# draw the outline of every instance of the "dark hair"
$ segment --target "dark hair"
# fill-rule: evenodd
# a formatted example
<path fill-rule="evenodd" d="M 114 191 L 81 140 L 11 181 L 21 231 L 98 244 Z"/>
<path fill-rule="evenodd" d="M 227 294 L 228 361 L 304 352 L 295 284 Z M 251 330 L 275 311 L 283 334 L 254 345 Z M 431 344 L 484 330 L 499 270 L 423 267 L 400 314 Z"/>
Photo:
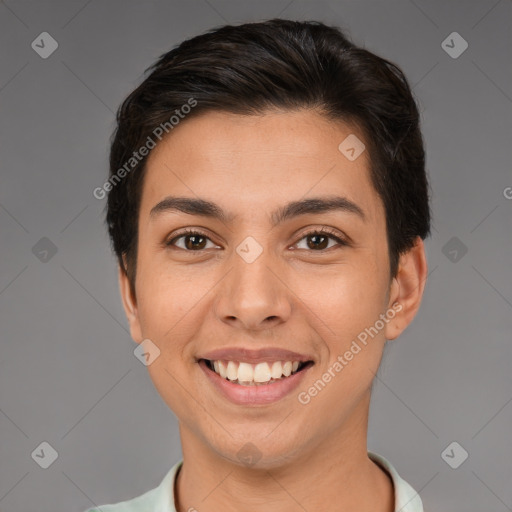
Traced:
<path fill-rule="evenodd" d="M 400 254 L 413 247 L 417 235 L 424 239 L 430 234 L 430 208 L 423 142 L 419 124 L 419 112 L 407 80 L 397 65 L 354 44 L 337 28 L 318 22 L 300 22 L 273 18 L 265 22 L 223 26 L 187 40 L 161 56 L 146 72 L 151 74 L 123 101 L 117 112 L 117 127 L 113 134 L 110 155 L 110 181 L 106 219 L 113 248 L 135 291 L 139 210 L 146 158 L 134 159 L 133 154 L 153 137 L 157 126 L 164 127 L 168 133 L 176 122 L 169 123 L 170 117 L 186 105 L 196 105 L 188 109 L 187 118 L 209 110 L 249 115 L 274 110 L 315 109 L 329 119 L 343 121 L 361 129 L 370 159 L 370 174 L 372 182 L 385 207 L 391 278 L 396 275 Z M 131 162 L 132 170 L 126 167 L 127 162 Z"/>

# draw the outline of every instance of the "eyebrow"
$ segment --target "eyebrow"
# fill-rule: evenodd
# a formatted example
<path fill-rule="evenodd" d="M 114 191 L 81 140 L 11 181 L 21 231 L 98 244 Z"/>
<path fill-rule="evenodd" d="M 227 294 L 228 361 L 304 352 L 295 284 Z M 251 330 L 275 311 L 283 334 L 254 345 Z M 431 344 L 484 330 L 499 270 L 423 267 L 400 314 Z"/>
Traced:
<path fill-rule="evenodd" d="M 352 201 L 347 198 L 340 196 L 329 196 L 305 199 L 297 201 L 293 201 L 270 213 L 270 220 L 273 227 L 285 221 L 302 215 L 311 214 L 318 214 L 327 212 L 338 211 L 354 214 L 366 222 L 366 217 L 362 208 Z M 216 203 L 203 199 L 186 197 L 168 196 L 154 206 L 150 212 L 150 217 L 154 218 L 165 212 L 172 211 L 177 211 L 191 215 L 202 216 L 219 220 L 226 224 L 231 222 L 238 216 L 226 212 Z"/>

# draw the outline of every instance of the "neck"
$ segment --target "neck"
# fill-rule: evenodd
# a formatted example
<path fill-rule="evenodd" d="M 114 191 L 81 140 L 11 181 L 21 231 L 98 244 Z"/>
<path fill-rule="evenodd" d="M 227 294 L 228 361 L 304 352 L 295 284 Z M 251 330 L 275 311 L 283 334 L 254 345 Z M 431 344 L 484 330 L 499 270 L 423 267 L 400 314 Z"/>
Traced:
<path fill-rule="evenodd" d="M 343 510 L 356 510 L 360 512 L 394 512 L 394 491 L 392 482 L 388 474 L 368 457 L 366 444 L 369 396 L 357 408 L 341 428 L 331 432 L 307 446 L 301 446 L 301 453 L 280 464 L 270 463 L 263 467 L 245 467 L 223 457 L 199 440 L 197 435 L 180 423 L 180 431 L 184 461 L 177 478 L 175 489 L 176 512 L 187 512 L 196 510 L 202 512 L 217 512 L 221 510 L 227 512 L 260 512 L 263 506 L 267 512 L 291 512 L 299 509 L 332 512 Z"/>

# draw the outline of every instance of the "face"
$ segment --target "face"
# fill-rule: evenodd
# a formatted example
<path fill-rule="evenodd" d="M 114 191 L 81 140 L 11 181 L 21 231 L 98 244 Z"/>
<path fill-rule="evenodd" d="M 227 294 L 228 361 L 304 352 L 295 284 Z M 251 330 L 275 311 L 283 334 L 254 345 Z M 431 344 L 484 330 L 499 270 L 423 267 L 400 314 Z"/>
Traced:
<path fill-rule="evenodd" d="M 178 418 L 182 432 L 186 431 L 205 451 L 236 462 L 241 460 L 240 450 L 256 450 L 260 467 L 271 467 L 280 461 L 300 458 L 327 437 L 365 423 L 371 384 L 380 362 L 386 339 L 394 339 L 412 319 L 423 287 L 418 282 L 426 269 L 416 262 L 401 283 L 390 275 L 384 206 L 370 182 L 368 151 L 351 161 L 337 148 L 350 133 L 363 140 L 362 134 L 347 125 L 334 123 L 311 111 L 244 116 L 219 112 L 203 114 L 180 123 L 149 155 L 141 199 L 135 298 L 130 294 L 126 276 L 120 271 L 122 297 L 134 340 L 161 351 L 147 369 L 159 393 Z M 185 200 L 214 202 L 214 209 Z M 419 292 L 403 294 L 415 284 Z M 215 372 L 228 371 L 227 379 Z"/>

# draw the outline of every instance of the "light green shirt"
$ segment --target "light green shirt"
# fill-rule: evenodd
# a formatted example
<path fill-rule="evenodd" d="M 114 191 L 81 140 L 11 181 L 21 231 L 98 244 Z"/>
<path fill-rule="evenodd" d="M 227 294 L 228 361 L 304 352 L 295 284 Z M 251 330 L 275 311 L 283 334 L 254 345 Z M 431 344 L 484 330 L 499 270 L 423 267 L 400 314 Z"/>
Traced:
<path fill-rule="evenodd" d="M 174 501 L 174 488 L 175 478 L 180 467 L 183 461 L 180 461 L 171 468 L 159 485 L 159 486 L 135 498 L 115 504 L 109 504 L 89 509 L 84 512 L 176 512 Z M 388 460 L 381 456 L 368 451 L 368 456 L 385 470 L 390 475 L 394 485 L 395 499 L 395 512 L 423 512 L 423 507 L 421 499 L 417 492 L 404 480 L 400 476 Z"/>

